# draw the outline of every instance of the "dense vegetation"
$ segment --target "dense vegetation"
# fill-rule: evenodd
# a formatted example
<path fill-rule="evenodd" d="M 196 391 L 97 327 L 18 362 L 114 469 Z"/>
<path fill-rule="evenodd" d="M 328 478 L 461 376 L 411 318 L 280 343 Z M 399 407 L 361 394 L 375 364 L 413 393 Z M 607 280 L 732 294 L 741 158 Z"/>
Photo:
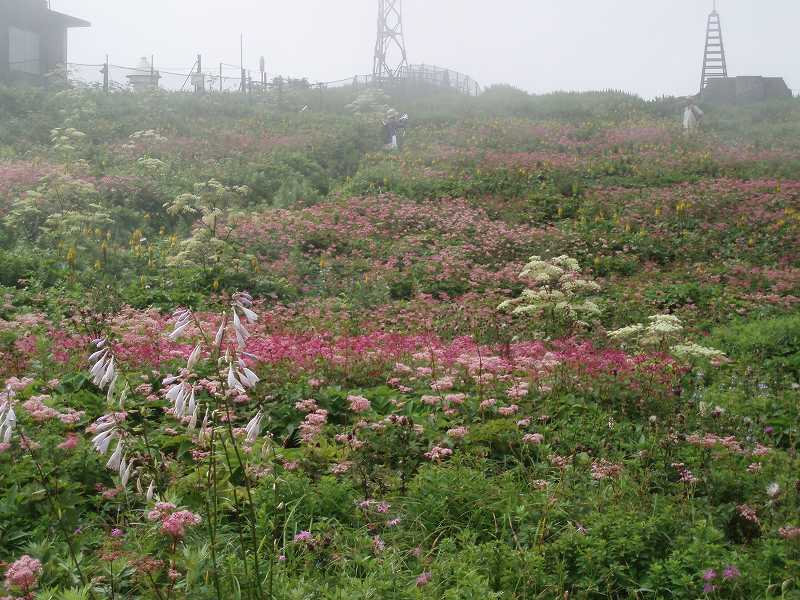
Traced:
<path fill-rule="evenodd" d="M 708 111 L 703 132 L 686 137 L 680 129 L 681 103 L 670 99 L 648 102 L 617 92 L 536 96 L 496 86 L 475 99 L 420 89 L 389 92 L 287 90 L 269 97 L 0 89 L 0 565 L 8 598 L 277 599 L 800 598 L 800 461 L 797 457 L 800 409 L 800 105 L 797 101 Z M 409 112 L 413 121 L 400 152 L 383 150 L 379 114 L 387 104 Z"/>

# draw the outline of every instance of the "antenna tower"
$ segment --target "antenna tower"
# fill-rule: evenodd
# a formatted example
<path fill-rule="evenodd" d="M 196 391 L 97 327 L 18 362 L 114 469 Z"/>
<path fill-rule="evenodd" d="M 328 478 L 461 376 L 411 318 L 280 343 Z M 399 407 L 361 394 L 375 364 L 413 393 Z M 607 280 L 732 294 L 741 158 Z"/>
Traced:
<path fill-rule="evenodd" d="M 728 78 L 727 65 L 721 26 L 720 16 L 717 10 L 717 4 L 715 0 L 713 9 L 708 18 L 704 58 L 703 68 L 701 82 L 701 91 L 706 88 L 711 80 L 718 78 Z"/>
<path fill-rule="evenodd" d="M 382 81 L 386 79 L 396 79 L 403 68 L 408 66 L 407 57 L 403 33 L 402 16 L 402 0 L 378 0 L 379 9 L 378 20 L 378 31 L 374 59 L 373 76 L 376 81 Z"/>

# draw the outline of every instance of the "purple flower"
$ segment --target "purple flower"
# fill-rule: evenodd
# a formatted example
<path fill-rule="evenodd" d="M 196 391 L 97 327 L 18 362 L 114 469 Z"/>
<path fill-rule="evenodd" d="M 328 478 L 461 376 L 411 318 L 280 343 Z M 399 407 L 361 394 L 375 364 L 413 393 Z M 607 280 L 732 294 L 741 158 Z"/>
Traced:
<path fill-rule="evenodd" d="M 741 576 L 741 573 L 738 568 L 734 565 L 728 565 L 723 572 L 723 579 L 728 580 L 735 579 Z"/>
<path fill-rule="evenodd" d="M 422 587 L 428 584 L 432 578 L 432 574 L 429 572 L 424 572 L 416 578 L 416 587 Z"/>
<path fill-rule="evenodd" d="M 294 536 L 294 543 L 307 543 L 313 541 L 313 535 L 308 531 L 302 531 Z"/>
<path fill-rule="evenodd" d="M 708 583 L 704 585 L 703 592 L 707 594 L 713 593 L 716 590 L 716 586 L 710 583 Z"/>
<path fill-rule="evenodd" d="M 707 569 L 703 574 L 703 580 L 707 582 L 712 581 L 717 577 L 717 572 L 712 569 Z"/>

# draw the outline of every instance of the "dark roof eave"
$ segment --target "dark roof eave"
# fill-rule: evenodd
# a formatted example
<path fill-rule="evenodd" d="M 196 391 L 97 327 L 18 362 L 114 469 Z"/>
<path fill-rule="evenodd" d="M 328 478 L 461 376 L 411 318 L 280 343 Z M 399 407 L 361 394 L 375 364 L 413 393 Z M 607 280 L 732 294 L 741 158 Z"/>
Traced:
<path fill-rule="evenodd" d="M 49 11 L 52 18 L 67 28 L 73 28 L 90 27 L 91 23 L 82 19 L 54 11 Z"/>

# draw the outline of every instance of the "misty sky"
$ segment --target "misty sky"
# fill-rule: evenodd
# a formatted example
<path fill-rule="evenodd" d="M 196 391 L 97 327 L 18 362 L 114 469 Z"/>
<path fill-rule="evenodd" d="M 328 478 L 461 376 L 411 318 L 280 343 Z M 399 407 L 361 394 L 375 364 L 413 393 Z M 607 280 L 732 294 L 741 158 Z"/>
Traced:
<path fill-rule="evenodd" d="M 712 0 L 404 0 L 405 37 L 410 62 L 445 66 L 472 75 L 480 84 L 509 83 L 532 92 L 613 88 L 633 91 L 645 97 L 694 94 L 699 88 L 706 20 Z M 239 33 L 245 37 L 245 64 L 257 72 L 259 55 L 266 56 L 268 73 L 307 77 L 313 81 L 328 81 L 371 72 L 376 29 L 377 0 L 68 0 L 52 0 L 52 8 L 92 21 L 92 29 L 71 31 L 69 61 L 98 64 L 108 52 L 112 63 L 135 66 L 141 56 L 155 54 L 157 68 L 188 71 L 198 51 L 211 71 L 221 62 L 239 64 Z M 800 17 L 799 0 L 719 0 L 730 75 L 783 75 L 790 88 L 800 89 L 800 40 L 796 33 Z"/>

